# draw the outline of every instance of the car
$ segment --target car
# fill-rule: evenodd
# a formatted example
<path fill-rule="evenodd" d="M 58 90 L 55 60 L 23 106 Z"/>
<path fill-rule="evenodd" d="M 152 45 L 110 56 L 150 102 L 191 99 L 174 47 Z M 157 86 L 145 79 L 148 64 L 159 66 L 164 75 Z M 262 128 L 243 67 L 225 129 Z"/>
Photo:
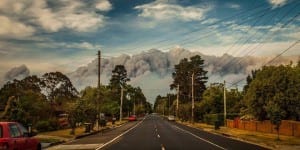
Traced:
<path fill-rule="evenodd" d="M 137 119 L 136 115 L 132 115 L 127 119 L 130 121 L 136 121 Z"/>
<path fill-rule="evenodd" d="M 175 116 L 171 115 L 169 115 L 168 118 L 169 121 L 175 121 Z"/>
<path fill-rule="evenodd" d="M 0 122 L 0 150 L 25 150 L 41 150 L 41 145 L 38 139 L 32 137 L 33 135 L 32 133 L 28 132 L 28 131 L 24 126 L 17 122 Z"/>

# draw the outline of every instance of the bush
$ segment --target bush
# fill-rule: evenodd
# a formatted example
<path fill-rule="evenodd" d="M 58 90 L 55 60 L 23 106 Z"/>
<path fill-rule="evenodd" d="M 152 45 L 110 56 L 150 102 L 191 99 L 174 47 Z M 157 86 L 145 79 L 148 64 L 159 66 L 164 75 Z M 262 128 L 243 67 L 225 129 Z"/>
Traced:
<path fill-rule="evenodd" d="M 224 118 L 223 114 L 208 114 L 204 115 L 203 119 L 204 123 L 211 125 L 215 125 L 215 122 L 220 122 L 219 125 L 224 125 Z"/>
<path fill-rule="evenodd" d="M 224 114 L 222 113 L 218 113 L 220 114 L 208 114 L 204 115 L 203 120 L 204 123 L 212 125 L 215 125 L 215 122 L 219 122 L 218 125 L 222 125 L 223 127 L 224 123 Z M 227 114 L 226 117 L 228 119 L 233 119 L 237 117 L 238 116 L 240 115 L 238 114 L 234 114 L 235 113 L 231 114 Z"/>
<path fill-rule="evenodd" d="M 50 120 L 46 120 L 38 121 L 36 124 L 36 129 L 40 132 L 51 131 L 59 129 L 59 125 L 56 119 L 48 119 Z"/>

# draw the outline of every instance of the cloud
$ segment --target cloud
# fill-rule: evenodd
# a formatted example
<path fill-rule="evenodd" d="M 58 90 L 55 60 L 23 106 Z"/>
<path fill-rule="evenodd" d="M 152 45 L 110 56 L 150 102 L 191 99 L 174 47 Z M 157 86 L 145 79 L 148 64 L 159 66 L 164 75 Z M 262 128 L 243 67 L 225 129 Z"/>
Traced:
<path fill-rule="evenodd" d="M 78 0 L 60 0 L 56 1 L 38 0 L 20 0 L 22 1 L 14 0 L 0 0 L 0 15 L 2 16 L 0 22 L 2 34 L 7 35 L 12 31 L 11 26 L 7 25 L 3 27 L 3 25 L 8 24 L 12 24 L 17 23 L 17 31 L 24 31 L 24 34 L 28 35 L 27 34 L 31 35 L 34 30 L 33 27 L 40 30 L 40 29 L 47 32 L 56 32 L 63 29 L 68 29 L 73 30 L 79 32 L 86 32 L 100 28 L 104 26 L 107 18 L 102 14 L 96 13 L 96 10 L 107 11 L 111 10 L 111 5 L 108 0 L 104 0 L 98 1 L 97 5 L 91 7 L 91 4 L 84 1 Z"/>
<path fill-rule="evenodd" d="M 227 5 L 229 8 L 236 9 L 240 9 L 240 5 L 236 4 L 229 4 Z"/>
<path fill-rule="evenodd" d="M 100 49 L 101 49 L 102 46 L 101 45 L 93 44 L 88 42 L 82 41 L 84 42 L 68 42 L 70 43 L 63 42 L 47 41 L 47 42 L 35 44 L 37 45 L 35 46 L 42 49 L 46 48 L 55 49 L 70 49 L 87 50 L 95 50 L 93 51 Z"/>
<path fill-rule="evenodd" d="M 162 21 L 167 20 L 176 19 L 184 21 L 197 21 L 202 20 L 205 18 L 205 14 L 208 10 L 212 9 L 210 7 L 204 8 L 189 6 L 184 7 L 177 4 L 168 3 L 168 1 L 164 0 L 157 0 L 155 1 L 147 4 L 136 6 L 135 9 L 140 11 L 139 17 L 140 16 L 141 17 L 147 18 L 151 18 Z"/>
<path fill-rule="evenodd" d="M 95 6 L 96 4 L 96 8 L 101 11 L 106 11 L 104 12 L 111 10 L 112 9 L 112 5 L 111 4 L 108 0 L 97 0 Z"/>
<path fill-rule="evenodd" d="M 131 56 L 126 55 L 122 55 L 118 57 L 114 57 L 107 59 L 102 59 L 101 66 L 101 83 L 106 84 L 108 83 L 111 76 L 111 73 L 115 65 L 124 65 L 131 80 L 130 84 L 136 86 L 140 86 L 145 93 L 148 99 L 154 99 L 157 94 L 169 92 L 169 86 L 172 81 L 172 75 L 171 75 L 174 65 L 179 63 L 180 60 L 184 58 L 189 58 L 197 54 L 201 56 L 205 61 L 205 68 L 208 72 L 209 79 L 209 83 L 219 82 L 223 82 L 224 78 L 228 83 L 234 83 L 243 79 L 254 69 L 260 68 L 264 64 L 275 57 L 251 57 L 247 56 L 240 58 L 228 55 L 224 55 L 220 57 L 205 55 L 198 52 L 192 52 L 182 48 L 178 47 L 168 52 L 162 52 L 154 49 Z M 79 89 L 81 89 L 89 85 L 96 86 L 97 72 L 97 59 L 95 59 L 85 66 L 81 66 L 75 71 L 68 74 L 74 85 Z M 276 62 L 271 65 L 288 64 L 292 60 L 298 60 L 298 57 L 294 56 L 279 57 Z M 240 60 L 240 62 L 234 61 L 233 63 L 232 60 Z"/>
<path fill-rule="evenodd" d="M 268 1 L 273 7 L 274 8 L 280 7 L 285 5 L 287 2 L 287 0 L 268 0 Z"/>
<path fill-rule="evenodd" d="M 82 42 L 80 43 L 61 43 L 57 45 L 59 46 L 69 48 L 73 48 L 85 50 L 97 50 L 101 48 L 101 47 L 100 45 L 96 45 L 86 42 Z"/>
<path fill-rule="evenodd" d="M 32 35 L 35 31 L 34 27 L 28 26 L 22 23 L 11 19 L 5 16 L 0 16 L 0 22 L 1 26 L 0 31 L 0 37 L 11 37 L 9 38 L 16 37 L 20 37 L 18 38 L 26 37 Z"/>
<path fill-rule="evenodd" d="M 16 79 L 18 79 L 19 80 L 24 78 L 30 75 L 30 71 L 29 70 L 25 65 L 20 65 L 22 66 L 12 68 L 12 69 L 7 72 L 4 76 L 4 80 L 5 82 L 10 81 Z"/>

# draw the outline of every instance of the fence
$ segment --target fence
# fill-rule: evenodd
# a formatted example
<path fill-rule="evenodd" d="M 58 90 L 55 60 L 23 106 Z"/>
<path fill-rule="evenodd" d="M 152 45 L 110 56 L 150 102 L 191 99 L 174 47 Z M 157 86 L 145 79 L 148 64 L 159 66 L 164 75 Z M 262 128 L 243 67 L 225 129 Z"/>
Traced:
<path fill-rule="evenodd" d="M 231 128 L 235 128 L 244 130 L 260 132 L 266 133 L 270 133 L 277 134 L 277 130 L 276 132 L 275 127 L 269 120 L 261 121 L 244 121 L 239 119 L 235 119 L 233 120 L 227 120 L 227 127 Z M 300 122 L 287 120 L 282 120 L 281 125 L 279 130 L 279 134 L 281 135 L 285 135 L 290 136 L 300 137 Z"/>

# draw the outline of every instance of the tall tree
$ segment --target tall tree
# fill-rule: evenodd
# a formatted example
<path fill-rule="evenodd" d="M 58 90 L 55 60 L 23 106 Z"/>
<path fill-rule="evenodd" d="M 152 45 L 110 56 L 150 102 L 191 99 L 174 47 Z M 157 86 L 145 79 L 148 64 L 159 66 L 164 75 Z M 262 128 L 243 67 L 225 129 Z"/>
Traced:
<path fill-rule="evenodd" d="M 207 71 L 204 70 L 204 60 L 200 57 L 202 56 L 197 55 L 190 58 L 191 62 L 191 73 L 194 74 L 194 78 L 195 82 L 194 81 L 195 87 L 196 88 L 194 88 L 196 100 L 201 100 L 203 92 L 206 90 L 206 85 L 205 85 L 208 79 L 207 75 L 206 77 Z"/>
<path fill-rule="evenodd" d="M 199 101 L 202 97 L 202 95 L 206 88 L 205 83 L 206 83 L 208 78 L 206 77 L 207 71 L 204 70 L 204 60 L 198 55 L 191 57 L 190 60 L 189 60 L 185 58 L 181 60 L 179 64 L 175 65 L 175 70 L 172 74 L 173 79 L 173 83 L 170 86 L 171 89 L 176 89 L 179 84 L 180 90 L 180 100 L 184 102 L 184 103 L 189 102 L 191 93 L 192 85 L 191 87 L 192 81 L 192 77 L 194 74 L 194 89 L 195 99 Z"/>
<path fill-rule="evenodd" d="M 190 64 L 187 58 L 185 58 L 179 61 L 181 62 L 173 67 L 175 67 L 175 71 L 172 74 L 173 79 L 173 83 L 170 86 L 172 90 L 177 88 L 179 84 L 180 90 L 179 92 L 180 96 L 180 100 L 184 102 L 188 102 L 189 101 L 191 85 L 190 72 L 189 73 Z"/>
<path fill-rule="evenodd" d="M 44 89 L 44 93 L 48 93 L 46 95 L 49 100 L 58 104 L 61 105 L 63 101 L 67 101 L 76 99 L 77 97 L 78 99 L 78 92 L 70 80 L 67 76 L 59 72 L 51 72 L 43 75 L 41 79 L 44 84 L 42 85 L 45 85 L 40 87 L 43 89 Z"/>
<path fill-rule="evenodd" d="M 113 88 L 120 89 L 122 85 L 124 88 L 129 80 L 130 82 L 130 78 L 127 77 L 127 71 L 123 65 L 116 65 L 114 69 L 113 71 L 112 69 L 112 76 L 110 80 L 110 86 Z"/>

